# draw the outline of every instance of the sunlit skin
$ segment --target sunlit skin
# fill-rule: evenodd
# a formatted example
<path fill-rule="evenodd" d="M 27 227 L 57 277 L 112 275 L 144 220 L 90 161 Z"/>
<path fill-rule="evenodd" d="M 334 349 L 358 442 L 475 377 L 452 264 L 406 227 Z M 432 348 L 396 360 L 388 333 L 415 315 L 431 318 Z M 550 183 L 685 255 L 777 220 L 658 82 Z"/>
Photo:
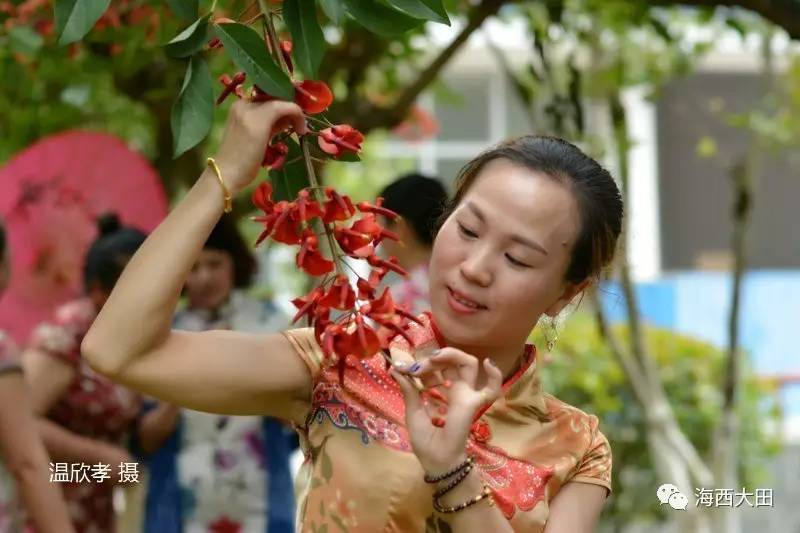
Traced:
<path fill-rule="evenodd" d="M 195 309 L 213 310 L 225 303 L 229 297 L 234 285 L 234 269 L 233 260 L 227 252 L 211 249 L 204 249 L 200 253 L 198 258 L 187 277 L 185 285 L 185 293 L 188 298 L 190 308 Z"/>
<path fill-rule="evenodd" d="M 571 191 L 557 180 L 504 159 L 498 159 L 487 163 L 460 204 L 443 225 L 435 241 L 430 268 L 430 289 L 432 310 L 438 325 L 449 344 L 479 358 L 490 357 L 507 376 L 518 364 L 521 348 L 541 314 L 555 315 L 586 285 L 567 282 L 564 277 L 580 227 L 578 208 Z M 454 305 L 453 290 L 481 305 L 480 310 L 474 311 Z"/>

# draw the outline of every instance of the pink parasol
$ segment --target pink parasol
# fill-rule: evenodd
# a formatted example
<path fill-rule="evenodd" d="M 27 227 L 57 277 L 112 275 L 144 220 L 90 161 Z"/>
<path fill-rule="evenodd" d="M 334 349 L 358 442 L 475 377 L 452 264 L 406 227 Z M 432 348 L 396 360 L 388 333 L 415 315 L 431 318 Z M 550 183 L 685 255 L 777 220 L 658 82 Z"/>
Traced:
<path fill-rule="evenodd" d="M 167 210 L 167 200 L 156 172 L 143 157 L 130 149 L 120 139 L 101 133 L 82 131 L 70 131 L 45 138 L 14 157 L 0 172 L 0 214 L 6 225 L 12 268 L 10 285 L 0 299 L 0 329 L 8 332 L 18 342 L 24 345 L 31 329 L 51 314 L 55 306 L 82 293 L 83 256 L 97 234 L 95 219 L 105 212 L 116 212 L 123 223 L 150 232 L 164 217 Z"/>

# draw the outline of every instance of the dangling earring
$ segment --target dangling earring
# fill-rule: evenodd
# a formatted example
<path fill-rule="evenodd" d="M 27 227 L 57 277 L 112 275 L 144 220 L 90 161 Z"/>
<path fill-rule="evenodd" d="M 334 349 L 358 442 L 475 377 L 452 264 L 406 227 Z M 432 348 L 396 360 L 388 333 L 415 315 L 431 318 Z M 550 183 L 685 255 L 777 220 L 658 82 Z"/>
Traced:
<path fill-rule="evenodd" d="M 556 320 L 554 317 L 546 316 L 545 321 L 544 328 L 544 336 L 546 344 L 547 352 L 550 353 L 553 351 L 558 340 L 558 333 Z"/>

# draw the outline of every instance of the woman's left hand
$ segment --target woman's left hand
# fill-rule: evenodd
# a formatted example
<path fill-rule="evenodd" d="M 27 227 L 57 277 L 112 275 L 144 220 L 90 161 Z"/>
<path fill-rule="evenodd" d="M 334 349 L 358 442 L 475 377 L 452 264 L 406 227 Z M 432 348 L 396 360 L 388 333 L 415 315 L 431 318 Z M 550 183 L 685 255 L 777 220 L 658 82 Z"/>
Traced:
<path fill-rule="evenodd" d="M 417 362 L 418 366 L 406 364 L 401 367 L 394 367 L 391 371 L 403 394 L 406 408 L 406 424 L 413 449 L 425 471 L 433 476 L 447 471 L 466 459 L 466 443 L 476 412 L 485 405 L 490 403 L 499 396 L 502 384 L 502 373 L 488 357 L 481 362 L 475 357 L 453 347 L 444 347 L 427 360 Z M 449 387 L 440 386 L 436 388 L 447 400 L 447 412 L 441 416 L 445 423 L 443 427 L 435 427 L 432 422 L 432 415 L 425 406 L 420 392 L 415 386 L 411 378 L 416 377 L 427 383 L 438 382 L 437 375 L 451 383 Z M 435 413 L 437 407 L 431 404 L 430 409 Z"/>

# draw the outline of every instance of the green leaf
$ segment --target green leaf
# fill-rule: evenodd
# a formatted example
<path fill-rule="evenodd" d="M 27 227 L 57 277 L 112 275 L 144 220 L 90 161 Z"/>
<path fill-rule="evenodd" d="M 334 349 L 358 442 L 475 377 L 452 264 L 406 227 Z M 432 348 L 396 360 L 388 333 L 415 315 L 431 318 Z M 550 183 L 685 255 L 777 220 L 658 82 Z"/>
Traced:
<path fill-rule="evenodd" d="M 43 37 L 30 27 L 21 25 L 19 26 L 14 26 L 8 31 L 9 45 L 12 51 L 23 54 L 28 57 L 34 57 L 41 48 L 44 41 Z"/>
<path fill-rule="evenodd" d="M 736 31 L 742 39 L 746 39 L 748 33 L 748 29 L 743 22 L 738 19 L 734 17 L 730 17 L 725 20 L 726 25 Z"/>
<path fill-rule="evenodd" d="M 288 145 L 288 152 L 285 161 L 287 162 L 281 169 L 269 171 L 269 179 L 273 188 L 273 200 L 278 201 L 286 200 L 290 201 L 296 198 L 298 192 L 302 189 L 310 185 L 302 159 L 293 163 L 287 163 L 302 156 L 299 144 L 291 138 L 288 138 L 283 141 Z M 323 465 L 324 463 L 324 450 L 323 453 Z"/>
<path fill-rule="evenodd" d="M 173 135 L 174 157 L 177 157 L 203 140 L 210 130 L 213 119 L 214 102 L 211 75 L 207 65 L 201 56 L 193 56 L 188 65 L 183 85 L 176 101 L 172 108 L 171 123 Z"/>
<path fill-rule="evenodd" d="M 321 7 L 325 14 L 335 25 L 339 25 L 343 24 L 346 14 L 346 10 L 341 0 L 319 0 Z"/>
<path fill-rule="evenodd" d="M 182 58 L 191 56 L 203 48 L 208 39 L 208 22 L 210 14 L 198 19 L 165 45 L 165 51 L 170 57 L 177 58 Z"/>
<path fill-rule="evenodd" d="M 198 17 L 199 7 L 199 0 L 168 0 L 169 7 L 177 16 L 185 20 L 190 21 L 194 20 Z"/>
<path fill-rule="evenodd" d="M 64 45 L 80 40 L 87 34 L 109 6 L 111 0 L 56 0 L 54 12 L 57 33 L 59 34 L 59 44 Z"/>
<path fill-rule="evenodd" d="M 215 24 L 215 30 L 225 49 L 239 69 L 245 71 L 251 81 L 257 85 L 264 91 L 277 98 L 291 101 L 294 97 L 294 88 L 290 79 L 275 63 L 268 53 L 263 39 L 253 30 L 246 26 L 237 23 Z"/>
<path fill-rule="evenodd" d="M 421 20 L 409 16 L 372 0 L 343 0 L 348 12 L 358 23 L 374 33 L 386 36 L 399 36 L 413 28 L 422 24 Z"/>
<path fill-rule="evenodd" d="M 351 151 L 345 151 L 334 161 L 349 162 L 360 162 L 361 160 L 360 156 L 356 153 Z"/>
<path fill-rule="evenodd" d="M 288 27 L 293 41 L 292 55 L 301 71 L 311 78 L 316 78 L 318 68 L 325 50 L 325 40 L 314 9 L 300 7 L 300 0 L 284 0 L 283 7 L 283 20 Z"/>
<path fill-rule="evenodd" d="M 433 21 L 448 25 L 450 25 L 450 21 L 441 0 L 387 0 L 390 5 L 403 12 L 415 18 Z"/>

